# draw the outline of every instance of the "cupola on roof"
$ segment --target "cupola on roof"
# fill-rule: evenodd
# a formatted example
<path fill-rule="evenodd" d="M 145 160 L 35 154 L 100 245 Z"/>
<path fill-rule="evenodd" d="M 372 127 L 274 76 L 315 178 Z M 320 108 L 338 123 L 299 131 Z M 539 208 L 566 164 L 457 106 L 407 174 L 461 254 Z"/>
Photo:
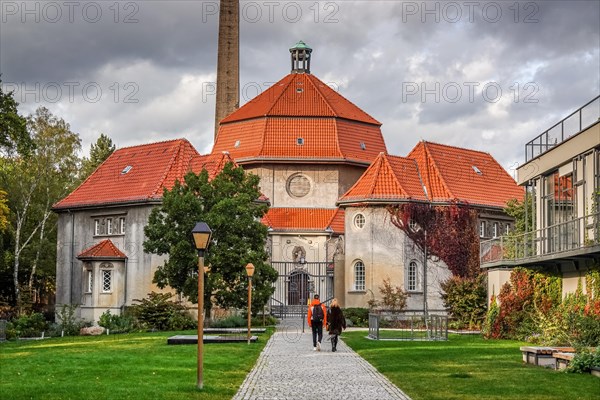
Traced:
<path fill-rule="evenodd" d="M 213 152 L 228 151 L 236 162 L 241 163 L 270 161 L 323 162 L 353 162 L 363 164 L 370 164 L 380 152 L 386 152 L 386 146 L 380 129 L 381 123 L 362 110 L 309 72 L 309 62 L 312 50 L 301 41 L 290 49 L 292 57 L 292 72 L 221 121 Z"/>
<path fill-rule="evenodd" d="M 289 49 L 291 56 L 292 73 L 310 73 L 310 61 L 311 57 L 312 49 L 300 40 L 295 46 Z"/>

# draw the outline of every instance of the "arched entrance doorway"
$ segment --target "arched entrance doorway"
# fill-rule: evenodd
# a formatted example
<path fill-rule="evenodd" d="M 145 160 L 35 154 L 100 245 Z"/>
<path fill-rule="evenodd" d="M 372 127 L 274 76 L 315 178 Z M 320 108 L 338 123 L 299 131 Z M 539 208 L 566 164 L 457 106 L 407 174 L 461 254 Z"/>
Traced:
<path fill-rule="evenodd" d="M 288 305 L 303 305 L 307 304 L 307 300 L 310 296 L 310 289 L 309 274 L 303 270 L 298 270 L 291 273 L 289 277 L 287 292 L 288 301 Z"/>

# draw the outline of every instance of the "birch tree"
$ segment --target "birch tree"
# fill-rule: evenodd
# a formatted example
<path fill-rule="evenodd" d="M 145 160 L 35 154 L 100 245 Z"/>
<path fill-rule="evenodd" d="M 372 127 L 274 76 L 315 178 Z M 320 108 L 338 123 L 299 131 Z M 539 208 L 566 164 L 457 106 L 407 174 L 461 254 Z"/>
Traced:
<path fill-rule="evenodd" d="M 56 217 L 51 210 L 52 204 L 66 195 L 72 188 L 76 180 L 79 163 L 78 152 L 80 148 L 80 140 L 77 134 L 71 132 L 70 127 L 64 120 L 55 116 L 47 108 L 41 107 L 27 119 L 27 127 L 35 148 L 29 153 L 8 159 L 8 167 L 3 169 L 3 185 L 9 188 L 9 205 L 11 212 L 11 222 L 13 270 L 14 302 L 19 310 L 22 304 L 21 280 L 26 281 L 29 293 L 33 292 L 34 280 L 42 259 L 46 260 L 46 270 L 50 270 L 50 276 L 54 275 L 56 232 Z"/>

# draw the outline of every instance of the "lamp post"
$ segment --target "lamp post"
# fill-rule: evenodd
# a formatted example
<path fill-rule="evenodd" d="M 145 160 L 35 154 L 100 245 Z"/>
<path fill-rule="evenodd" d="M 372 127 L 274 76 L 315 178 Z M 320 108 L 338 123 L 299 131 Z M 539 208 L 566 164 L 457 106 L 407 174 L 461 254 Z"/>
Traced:
<path fill-rule="evenodd" d="M 204 318 L 203 314 L 204 308 L 204 254 L 209 245 L 212 232 L 209 227 L 205 222 L 197 222 L 193 229 L 192 233 L 194 240 L 195 246 L 198 252 L 198 314 L 197 343 L 198 347 L 197 362 L 197 389 L 203 389 L 203 330 Z"/>
<path fill-rule="evenodd" d="M 251 337 L 251 301 L 252 281 L 252 277 L 254 273 L 255 269 L 254 265 L 252 263 L 248 263 L 245 268 L 248 278 L 248 301 L 247 324 L 247 340 L 249 346 Z"/>
<path fill-rule="evenodd" d="M 427 302 L 427 260 L 428 256 L 427 251 L 428 251 L 427 244 L 427 231 L 425 228 L 424 232 L 424 236 L 425 240 L 424 245 L 424 250 L 423 281 L 424 286 L 423 290 L 424 306 L 424 315 L 427 322 L 428 311 Z"/>

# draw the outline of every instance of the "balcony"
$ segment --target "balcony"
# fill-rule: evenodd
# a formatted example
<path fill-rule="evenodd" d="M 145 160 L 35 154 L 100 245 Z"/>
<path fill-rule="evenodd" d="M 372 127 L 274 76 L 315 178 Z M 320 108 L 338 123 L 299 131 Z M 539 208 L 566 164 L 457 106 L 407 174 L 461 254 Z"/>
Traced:
<path fill-rule="evenodd" d="M 545 153 L 569 138 L 586 129 L 600 120 L 600 96 L 598 96 L 559 122 L 526 144 L 525 149 L 525 158 L 527 162 Z"/>
<path fill-rule="evenodd" d="M 600 255 L 600 212 L 589 215 L 534 231 L 516 235 L 509 235 L 480 242 L 480 268 L 505 267 L 550 264 L 569 260 L 580 259 L 593 254 Z"/>

